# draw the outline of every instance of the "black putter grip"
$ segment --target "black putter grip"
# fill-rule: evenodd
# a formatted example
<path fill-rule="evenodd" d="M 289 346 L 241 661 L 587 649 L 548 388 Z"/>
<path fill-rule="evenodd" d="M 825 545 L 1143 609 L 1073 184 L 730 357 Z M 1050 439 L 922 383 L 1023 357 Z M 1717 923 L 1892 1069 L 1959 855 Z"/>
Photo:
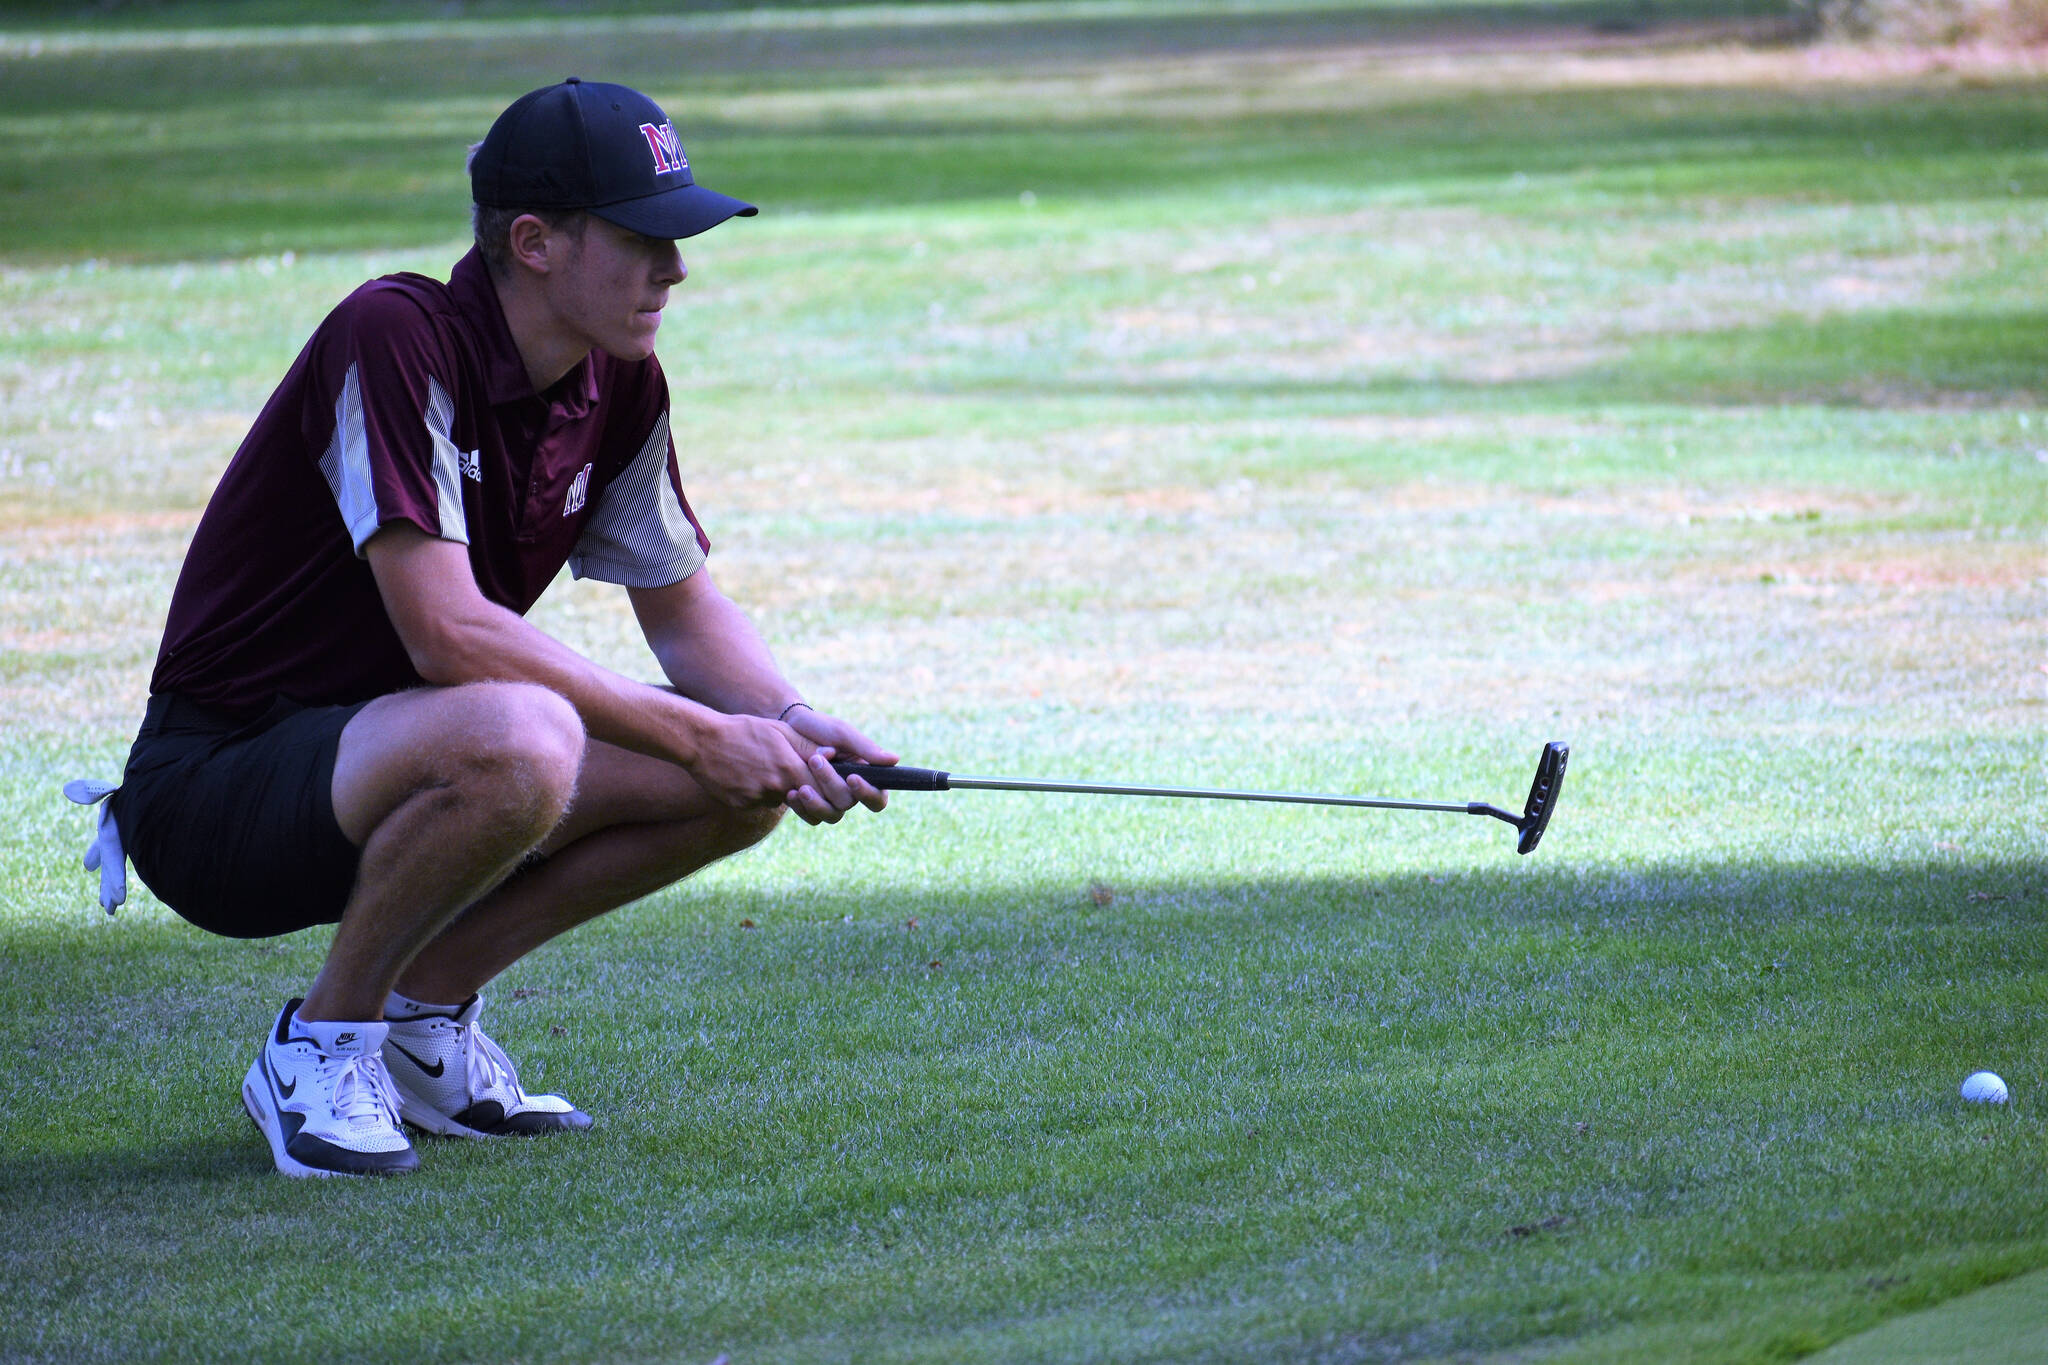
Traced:
<path fill-rule="evenodd" d="M 901 766 L 878 766 L 846 761 L 835 761 L 832 765 L 842 778 L 857 775 L 879 790 L 926 791 L 949 791 L 949 773 L 930 769 Z"/>

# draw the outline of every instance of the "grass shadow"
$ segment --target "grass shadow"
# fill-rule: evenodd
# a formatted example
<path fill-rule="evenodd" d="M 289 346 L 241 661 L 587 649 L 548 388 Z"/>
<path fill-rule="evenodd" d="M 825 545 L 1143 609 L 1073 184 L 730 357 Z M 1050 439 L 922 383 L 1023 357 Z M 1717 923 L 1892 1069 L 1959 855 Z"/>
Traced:
<path fill-rule="evenodd" d="M 1078 1355 L 1123 1358 L 1312 1358 L 1314 1340 L 1424 1340 L 1468 1350 L 1699 1320 L 1840 1336 L 1907 1295 L 1951 1292 L 2047 1256 L 2048 1151 L 2031 1103 L 2048 1085 L 2037 1047 L 2048 951 L 2038 931 L 2048 878 L 2038 860 L 1987 858 L 1749 865 L 1711 856 L 1625 868 L 1575 866 L 1561 847 L 1521 860 L 1429 874 L 1160 877 L 1092 889 L 1036 873 L 949 893 L 916 875 L 668 894 L 600 922 L 524 963 L 492 998 L 493 1028 L 533 1079 L 570 1093 L 600 1121 L 588 1139 L 536 1146 L 431 1144 L 422 1173 L 387 1186 L 307 1189 L 263 1175 L 261 1141 L 242 1132 L 233 1087 L 267 1012 L 306 968 L 159 922 L 96 973 L 92 937 L 70 924 L 11 925 L 0 939 L 0 1054 L 8 1057 L 0 1193 L 13 1233 L 6 1321 L 51 1349 L 142 1350 L 213 1356 L 228 1322 L 238 1350 L 261 1355 L 290 1343 L 247 1305 L 304 1295 L 289 1332 L 332 1356 L 372 1355 L 392 1322 L 350 1308 L 373 1295 L 433 1354 L 460 1357 L 518 1323 L 531 1354 L 627 1354 L 702 1335 L 808 1359 L 792 1338 L 879 1357 L 919 1341 L 1025 1323 L 1069 1322 Z M 1953 1087 L 1978 1065 L 2000 1066 L 2020 1100 L 2010 1113 L 1972 1112 Z M 146 1040 L 123 1028 L 198 985 L 208 1008 L 177 1031 Z M 434 1229 L 433 1258 L 366 1254 L 423 1226 Z M 1117 1336 L 1136 1322 L 1199 1332 L 1168 1350 Z M 309 1293 L 340 1261 L 355 1291 L 343 1301 Z M 1702 1307 L 1739 1284 L 1745 1311 Z M 1752 1342 L 1728 1358 L 1785 1358 Z"/>

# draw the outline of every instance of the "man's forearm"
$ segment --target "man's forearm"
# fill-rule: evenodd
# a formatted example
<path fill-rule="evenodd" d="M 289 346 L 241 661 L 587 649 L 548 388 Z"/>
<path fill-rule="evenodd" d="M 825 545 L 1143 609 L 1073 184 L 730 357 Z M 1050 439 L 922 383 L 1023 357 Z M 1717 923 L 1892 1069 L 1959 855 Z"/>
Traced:
<path fill-rule="evenodd" d="M 463 544 L 435 538 L 406 523 L 393 523 L 367 542 L 364 550 L 393 625 L 420 677 L 444 687 L 495 681 L 542 685 L 571 701 L 592 738 L 675 763 L 716 799 L 735 807 L 771 805 L 804 793 L 814 774 L 806 756 L 814 744 L 788 728 L 747 714 L 723 715 L 705 702 L 625 678 L 587 659 L 478 592 Z M 773 670 L 756 638 L 757 657 L 741 645 L 740 667 L 725 674 L 755 694 L 775 686 Z M 812 815 L 820 817 L 815 793 L 806 797 Z"/>
<path fill-rule="evenodd" d="M 441 623 L 432 640 L 415 652 L 415 666 L 427 681 L 441 686 L 484 681 L 522 681 L 544 685 L 572 702 L 593 738 L 690 767 L 697 761 L 707 731 L 717 724 L 717 716 L 703 703 L 625 677 L 588 660 L 508 609 L 487 603 Z"/>
<path fill-rule="evenodd" d="M 778 717 L 801 696 L 776 666 L 771 652 L 745 612 L 719 592 L 702 569 L 700 580 L 659 590 L 633 592 L 632 599 L 641 627 L 667 679 L 683 694 L 721 713 Z"/>

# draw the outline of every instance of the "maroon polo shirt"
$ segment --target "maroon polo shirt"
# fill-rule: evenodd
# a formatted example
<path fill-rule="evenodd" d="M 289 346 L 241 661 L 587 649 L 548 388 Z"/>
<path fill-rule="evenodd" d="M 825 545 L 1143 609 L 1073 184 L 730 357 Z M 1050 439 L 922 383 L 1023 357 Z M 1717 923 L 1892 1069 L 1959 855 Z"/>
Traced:
<path fill-rule="evenodd" d="M 667 383 L 656 361 L 625 362 L 595 351 L 543 394 L 533 391 L 482 259 L 474 250 L 457 264 L 448 283 L 409 273 L 382 277 L 358 288 L 324 320 L 269 400 L 220 480 L 197 529 L 176 586 L 151 686 L 236 715 L 254 715 L 281 696 L 305 705 L 351 703 L 421 684 L 384 607 L 361 547 L 382 526 L 403 521 L 439 538 L 465 543 L 477 585 L 486 598 L 523 615 L 566 563 L 575 575 L 646 588 L 676 582 L 699 569 L 710 545 L 683 496 L 669 427 Z"/>

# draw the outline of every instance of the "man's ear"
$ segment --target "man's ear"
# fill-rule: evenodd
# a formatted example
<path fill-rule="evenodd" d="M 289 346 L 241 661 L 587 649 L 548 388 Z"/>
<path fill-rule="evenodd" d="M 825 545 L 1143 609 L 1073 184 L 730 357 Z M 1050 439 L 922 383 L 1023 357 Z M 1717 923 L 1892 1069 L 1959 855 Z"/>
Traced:
<path fill-rule="evenodd" d="M 549 242 L 555 231 L 540 218 L 531 214 L 522 214 L 513 220 L 507 231 L 508 256 L 512 262 L 540 274 L 547 274 L 551 267 Z"/>

